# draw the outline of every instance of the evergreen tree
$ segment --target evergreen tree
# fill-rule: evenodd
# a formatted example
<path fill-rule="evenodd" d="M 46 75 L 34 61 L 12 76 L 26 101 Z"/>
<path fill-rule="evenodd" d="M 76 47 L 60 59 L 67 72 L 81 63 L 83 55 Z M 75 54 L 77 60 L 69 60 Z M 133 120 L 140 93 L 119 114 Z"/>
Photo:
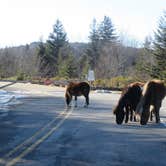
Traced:
<path fill-rule="evenodd" d="M 57 64 L 59 52 L 62 47 L 67 43 L 67 35 L 64 30 L 62 23 L 61 23 L 58 19 L 53 27 L 53 31 L 54 32 L 50 33 L 49 38 L 46 43 L 46 51 L 47 63 L 49 66 L 49 75 L 51 76 L 55 76 L 57 73 Z"/>
<path fill-rule="evenodd" d="M 115 29 L 110 18 L 108 16 L 104 16 L 104 19 L 101 23 L 99 27 L 99 31 L 100 39 L 101 40 L 104 42 L 115 42 L 117 38 L 116 34 L 115 33 Z"/>
<path fill-rule="evenodd" d="M 98 26 L 96 20 L 94 19 L 92 24 L 89 38 L 90 40 L 89 46 L 87 50 L 87 54 L 89 59 L 90 68 L 96 71 L 98 67 L 98 64 L 102 63 L 102 61 L 106 56 L 110 56 L 110 55 L 107 50 L 112 45 L 116 44 L 117 40 L 117 37 L 115 33 L 115 29 L 110 18 L 106 16 L 104 16 L 104 20 Z M 103 54 L 103 50 L 105 50 L 104 53 L 106 54 Z M 112 54 L 111 56 L 113 56 Z"/>
<path fill-rule="evenodd" d="M 154 48 L 153 53 L 155 57 L 156 61 L 156 65 L 154 66 L 152 76 L 160 79 L 165 79 L 166 81 L 166 11 L 164 11 L 164 13 L 163 17 L 160 18 L 158 28 L 156 33 L 155 34 L 155 40 L 153 44 L 154 44 Z"/>
<path fill-rule="evenodd" d="M 154 63 L 154 57 L 152 53 L 152 41 L 151 37 L 147 37 L 145 38 L 144 47 L 142 48 L 140 48 L 139 59 L 138 57 L 136 68 L 136 75 L 138 79 L 147 80 L 149 80 L 151 77 L 151 75 Z"/>
<path fill-rule="evenodd" d="M 73 55 L 70 55 L 64 59 L 61 58 L 63 57 L 59 58 L 60 65 L 58 67 L 58 71 L 59 71 L 58 75 L 61 77 L 70 78 L 76 78 L 77 76 L 77 67 L 75 59 Z"/>
<path fill-rule="evenodd" d="M 68 76 L 70 78 L 76 78 L 77 76 L 77 67 L 76 63 L 75 58 L 73 55 L 69 55 L 69 56 L 66 63 Z"/>
<path fill-rule="evenodd" d="M 45 75 L 46 77 L 47 73 L 46 69 L 48 64 L 48 60 L 46 59 L 48 59 L 46 55 L 46 50 L 45 45 L 42 40 L 42 38 L 39 42 L 38 48 L 37 51 L 38 60 L 39 62 L 38 61 L 39 65 L 39 70 L 40 76 L 44 77 Z"/>
<path fill-rule="evenodd" d="M 84 55 L 80 57 L 79 62 L 79 71 L 78 72 L 82 74 L 80 75 L 79 76 L 80 79 L 85 79 L 87 75 L 88 71 L 90 68 L 89 59 L 87 55 Z"/>
<path fill-rule="evenodd" d="M 99 41 L 99 33 L 96 19 L 93 19 L 92 26 L 91 24 L 91 29 L 89 38 L 93 44 L 94 43 L 95 43 Z"/>
<path fill-rule="evenodd" d="M 98 28 L 97 25 L 96 19 L 94 19 L 91 26 L 90 36 L 89 37 L 90 41 L 89 46 L 87 50 L 87 54 L 89 59 L 89 63 L 91 68 L 94 69 L 96 65 L 97 61 L 99 57 L 99 48 L 100 42 L 98 41 L 100 41 Z"/>

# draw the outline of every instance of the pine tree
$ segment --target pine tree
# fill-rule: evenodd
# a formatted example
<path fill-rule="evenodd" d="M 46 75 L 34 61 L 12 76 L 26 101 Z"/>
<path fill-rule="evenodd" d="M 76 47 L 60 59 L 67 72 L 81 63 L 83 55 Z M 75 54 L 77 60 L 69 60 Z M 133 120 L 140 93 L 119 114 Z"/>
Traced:
<path fill-rule="evenodd" d="M 145 40 L 144 45 L 143 43 L 143 48 L 140 48 L 139 59 L 137 60 L 136 69 L 136 75 L 138 79 L 147 80 L 151 79 L 151 75 L 154 63 L 154 57 L 152 53 L 152 38 L 150 37 L 146 37 Z"/>
<path fill-rule="evenodd" d="M 94 19 L 91 26 L 90 36 L 89 37 L 90 41 L 89 46 L 87 50 L 87 54 L 89 59 L 89 63 L 91 68 L 94 69 L 96 65 L 97 61 L 99 57 L 99 48 L 100 42 L 99 33 L 97 25 L 96 19 Z"/>
<path fill-rule="evenodd" d="M 48 64 L 48 60 L 47 62 L 48 57 L 46 55 L 46 50 L 44 42 L 43 43 L 42 38 L 39 42 L 38 48 L 37 51 L 38 60 L 39 66 L 39 70 L 40 76 L 44 77 L 45 76 L 47 75 L 47 69 L 46 69 Z"/>
<path fill-rule="evenodd" d="M 160 18 L 158 28 L 156 33 L 155 34 L 155 40 L 153 44 L 154 44 L 154 48 L 153 53 L 155 57 L 156 61 L 156 65 L 153 67 L 153 71 L 152 76 L 160 79 L 165 79 L 166 81 L 166 11 L 164 11 L 164 13 L 163 17 Z"/>
<path fill-rule="evenodd" d="M 72 54 L 70 55 L 64 59 L 60 59 L 59 57 L 59 62 L 61 63 L 58 67 L 58 72 L 59 70 L 58 74 L 60 77 L 71 78 L 76 78 L 77 76 L 77 67 L 75 59 L 73 55 Z"/>
<path fill-rule="evenodd" d="M 115 45 L 117 41 L 117 37 L 115 33 L 115 29 L 110 18 L 106 16 L 104 16 L 104 18 L 102 22 L 98 25 L 97 24 L 96 20 L 94 19 L 92 24 L 89 38 L 90 40 L 89 46 L 87 50 L 87 54 L 89 59 L 90 67 L 92 69 L 96 71 L 98 67 L 98 64 L 103 63 L 102 60 L 107 58 L 103 57 L 105 56 L 110 56 L 110 54 L 108 55 L 108 51 L 107 51 L 109 47 Z M 105 55 L 103 54 L 103 50 L 106 50 L 104 51 Z"/>
<path fill-rule="evenodd" d="M 89 38 L 93 44 L 94 43 L 95 43 L 99 41 L 99 33 L 96 19 L 93 19 L 92 26 L 91 24 L 91 29 Z"/>
<path fill-rule="evenodd" d="M 65 31 L 64 30 L 62 23 L 61 23 L 58 19 L 53 27 L 53 31 L 54 32 L 50 33 L 49 38 L 46 43 L 46 51 L 47 61 L 49 65 L 49 75 L 54 76 L 57 74 L 57 64 L 59 52 L 62 47 L 67 43 L 67 35 Z"/>
<path fill-rule="evenodd" d="M 87 55 L 84 55 L 80 57 L 79 62 L 79 68 L 78 72 L 80 73 L 79 78 L 81 79 L 85 79 L 87 75 L 88 71 L 90 68 L 89 59 Z"/>
<path fill-rule="evenodd" d="M 110 18 L 108 16 L 104 16 L 104 19 L 101 23 L 99 27 L 99 31 L 100 39 L 101 40 L 104 42 L 115 42 L 117 38 L 116 34 L 115 33 L 115 29 Z"/>

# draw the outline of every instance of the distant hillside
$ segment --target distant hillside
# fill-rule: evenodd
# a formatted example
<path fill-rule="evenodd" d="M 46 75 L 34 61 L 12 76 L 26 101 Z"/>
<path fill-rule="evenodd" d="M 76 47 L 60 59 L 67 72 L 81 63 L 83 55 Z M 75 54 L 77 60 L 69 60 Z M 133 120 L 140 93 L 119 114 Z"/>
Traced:
<path fill-rule="evenodd" d="M 116 47 L 111 47 L 111 45 L 106 46 L 100 53 L 100 58 L 98 62 L 97 70 L 98 73 L 102 71 L 105 67 L 105 72 L 108 76 L 109 77 L 120 75 L 127 75 L 133 72 L 136 64 L 138 60 L 141 53 L 141 48 L 127 47 L 117 43 Z M 6 74 L 2 74 L 5 75 L 14 75 L 13 73 L 18 72 L 16 71 L 23 70 L 27 72 L 25 73 L 32 73 L 33 71 L 37 72 L 37 65 L 34 63 L 38 63 L 36 55 L 37 53 L 37 49 L 39 45 L 39 42 L 33 42 L 33 43 L 16 47 L 10 47 L 2 49 L 0 49 L 0 70 L 2 67 L 2 71 Z M 82 43 L 76 42 L 74 43 L 69 43 L 71 51 L 75 57 L 79 57 L 84 55 L 87 53 L 88 43 Z M 7 70 L 11 71 L 6 73 L 5 73 L 6 69 Z M 8 69 L 8 65 L 12 69 Z M 15 71 L 14 72 L 13 68 L 15 67 Z M 12 67 L 13 64 L 14 67 Z"/>
<path fill-rule="evenodd" d="M 76 42 L 74 43 L 70 43 L 71 48 L 74 55 L 76 56 L 80 56 L 84 54 L 85 54 L 86 50 L 87 50 L 88 44 L 86 43 L 80 43 Z"/>
<path fill-rule="evenodd" d="M 5 47 L 7 48 L 0 49 L 0 55 L 4 54 L 6 51 L 11 54 L 13 54 L 19 56 L 23 56 L 26 54 L 24 53 L 28 51 L 30 52 L 34 52 L 37 48 L 39 44 L 39 42 L 33 42 L 33 43 L 25 45 L 22 45 L 14 47 Z M 88 44 L 86 43 L 80 43 L 76 42 L 74 43 L 69 43 L 70 46 L 72 51 L 75 56 L 80 56 L 84 54 L 88 46 Z"/>

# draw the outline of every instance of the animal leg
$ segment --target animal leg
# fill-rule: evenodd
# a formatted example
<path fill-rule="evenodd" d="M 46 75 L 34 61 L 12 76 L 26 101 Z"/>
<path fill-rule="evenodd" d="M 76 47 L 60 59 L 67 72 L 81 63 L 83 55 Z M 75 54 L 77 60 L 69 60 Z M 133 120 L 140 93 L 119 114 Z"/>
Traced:
<path fill-rule="evenodd" d="M 89 105 L 89 96 L 85 96 L 86 104 L 85 102 L 85 107 Z"/>
<path fill-rule="evenodd" d="M 129 110 L 130 112 L 129 107 L 126 107 L 126 116 L 125 123 L 127 123 L 129 118 Z"/>
<path fill-rule="evenodd" d="M 72 96 L 66 96 L 66 103 L 67 107 L 70 107 L 71 106 Z"/>
<path fill-rule="evenodd" d="M 153 114 L 154 110 L 151 110 L 150 113 L 150 121 L 153 121 Z"/>
<path fill-rule="evenodd" d="M 153 121 L 153 114 L 154 113 L 150 112 L 150 121 Z"/>
<path fill-rule="evenodd" d="M 141 115 L 141 122 L 140 120 L 141 125 L 146 125 L 148 121 L 150 113 L 149 107 L 150 109 L 150 105 L 148 105 L 144 107 L 143 110 L 142 114 Z"/>
<path fill-rule="evenodd" d="M 132 110 L 131 109 L 132 113 L 131 111 L 132 117 L 132 121 L 134 118 L 134 122 L 138 121 L 137 120 L 136 115 L 136 106 L 134 106 L 131 108 Z"/>
<path fill-rule="evenodd" d="M 130 121 L 133 121 L 133 111 L 134 110 L 130 109 Z"/>
<path fill-rule="evenodd" d="M 134 122 L 136 122 L 137 121 L 136 114 L 134 114 Z"/>
<path fill-rule="evenodd" d="M 75 96 L 75 107 L 77 107 L 77 96 Z"/>
<path fill-rule="evenodd" d="M 156 117 L 156 123 L 159 123 L 160 121 L 160 117 L 159 112 L 161 105 L 161 101 L 157 101 L 155 104 L 154 108 L 155 112 L 154 110 Z"/>

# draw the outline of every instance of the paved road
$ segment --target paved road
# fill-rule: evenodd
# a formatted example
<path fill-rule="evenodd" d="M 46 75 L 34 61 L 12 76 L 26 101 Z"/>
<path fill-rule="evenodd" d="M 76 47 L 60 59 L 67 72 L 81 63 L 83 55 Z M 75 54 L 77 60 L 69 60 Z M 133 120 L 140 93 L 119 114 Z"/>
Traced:
<path fill-rule="evenodd" d="M 88 109 L 83 107 L 84 101 L 82 97 L 77 100 L 79 100 L 77 108 L 72 107 L 66 111 L 63 94 L 58 95 L 58 97 L 43 97 L 25 98 L 21 99 L 21 104 L 10 108 L 10 110 L 6 116 L 0 116 L 0 165 L 35 166 L 115 166 L 122 166 L 159 165 L 163 166 L 166 165 L 165 157 L 166 151 L 166 128 L 165 124 L 166 120 L 166 100 L 164 100 L 161 110 L 162 124 L 149 123 L 145 126 L 142 126 L 137 123 L 131 122 L 127 124 L 119 125 L 115 124 L 115 118 L 112 113 L 112 109 L 118 100 L 119 94 L 109 94 L 91 93 L 90 100 L 91 103 Z"/>

